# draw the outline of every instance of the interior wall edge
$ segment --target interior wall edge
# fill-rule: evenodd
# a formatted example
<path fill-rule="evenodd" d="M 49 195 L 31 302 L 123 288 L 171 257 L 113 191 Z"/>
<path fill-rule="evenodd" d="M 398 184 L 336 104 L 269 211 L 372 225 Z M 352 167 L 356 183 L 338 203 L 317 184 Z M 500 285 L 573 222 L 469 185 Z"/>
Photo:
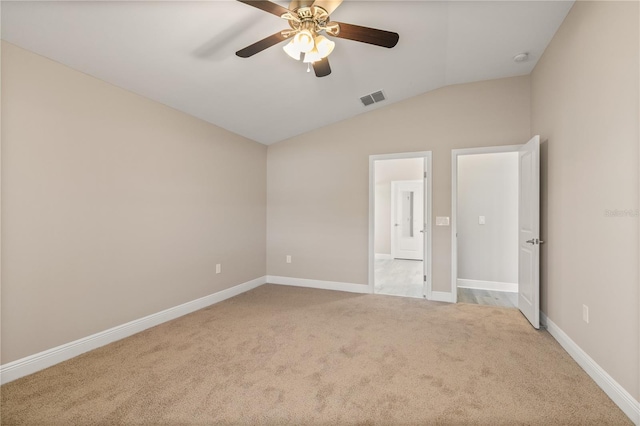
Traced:
<path fill-rule="evenodd" d="M 4 384 L 34 373 L 82 354 L 130 336 L 145 330 L 223 301 L 258 287 L 266 283 L 266 275 L 191 301 L 126 323 L 56 347 L 13 361 L 0 366 L 0 384 Z"/>
<path fill-rule="evenodd" d="M 308 288 L 312 288 L 336 291 L 340 291 L 354 293 L 368 294 L 371 293 L 369 285 L 365 284 L 360 284 L 339 282 L 289 277 L 268 275 L 266 278 L 268 284 L 273 284 Z"/>
<path fill-rule="evenodd" d="M 628 392 L 596 362 L 558 326 L 540 310 L 540 318 L 541 322 L 547 329 L 549 333 L 567 352 L 576 362 L 598 385 L 612 400 L 636 425 L 640 425 L 640 403 Z"/>

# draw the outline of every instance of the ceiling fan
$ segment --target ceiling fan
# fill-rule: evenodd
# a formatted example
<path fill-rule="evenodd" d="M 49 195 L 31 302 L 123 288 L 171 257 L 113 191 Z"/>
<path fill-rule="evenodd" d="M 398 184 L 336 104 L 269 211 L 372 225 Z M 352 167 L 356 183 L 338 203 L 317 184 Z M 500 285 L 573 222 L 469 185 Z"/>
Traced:
<path fill-rule="evenodd" d="M 295 60 L 301 60 L 306 64 L 308 73 L 312 65 L 317 77 L 324 77 L 331 73 L 328 56 L 333 50 L 335 43 L 319 33 L 323 32 L 329 36 L 357 41 L 374 45 L 391 48 L 397 44 L 399 37 L 397 33 L 345 23 L 330 21 L 330 14 L 341 4 L 342 0 L 292 0 L 288 9 L 273 2 L 265 0 L 237 0 L 287 20 L 291 28 L 276 33 L 238 51 L 236 55 L 243 58 L 248 58 L 287 39 L 291 39 L 289 43 L 283 47 L 284 51 Z"/>

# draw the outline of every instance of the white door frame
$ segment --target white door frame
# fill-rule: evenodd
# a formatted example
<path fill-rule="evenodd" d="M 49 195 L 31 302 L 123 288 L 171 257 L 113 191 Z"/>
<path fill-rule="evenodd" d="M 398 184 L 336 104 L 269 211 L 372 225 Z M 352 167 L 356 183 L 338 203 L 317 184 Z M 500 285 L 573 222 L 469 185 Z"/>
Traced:
<path fill-rule="evenodd" d="M 458 261 L 457 256 L 457 200 L 458 190 L 457 192 L 458 157 L 465 155 L 489 154 L 494 153 L 519 152 L 522 145 L 506 145 L 504 146 L 499 146 L 461 149 L 456 149 L 452 150 L 452 180 L 451 197 L 452 204 L 451 213 L 452 217 L 451 222 L 451 301 L 457 304 L 457 281 L 458 277 L 457 268 Z"/>
<path fill-rule="evenodd" d="M 423 158 L 425 174 L 424 195 L 423 199 L 424 205 L 425 239 L 424 237 L 423 264 L 426 278 L 424 282 L 423 295 L 430 300 L 432 296 L 432 151 L 414 152 L 371 155 L 369 157 L 369 241 L 368 254 L 369 262 L 368 281 L 369 293 L 373 294 L 375 279 L 374 273 L 375 255 L 374 249 L 375 237 L 375 161 L 397 159 Z"/>

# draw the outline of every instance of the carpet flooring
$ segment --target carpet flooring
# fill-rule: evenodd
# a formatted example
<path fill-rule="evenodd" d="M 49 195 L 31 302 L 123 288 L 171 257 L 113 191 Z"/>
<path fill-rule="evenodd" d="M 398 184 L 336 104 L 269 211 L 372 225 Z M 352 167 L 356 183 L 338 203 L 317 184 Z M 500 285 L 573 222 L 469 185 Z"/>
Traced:
<path fill-rule="evenodd" d="M 2 423 L 7 425 L 228 424 L 432 424 L 623 425 L 632 423 L 545 330 L 536 332 L 516 309 L 464 304 L 451 305 L 415 299 L 375 295 L 360 295 L 312 289 L 265 285 L 229 300 L 153 328 L 0 387 Z"/>

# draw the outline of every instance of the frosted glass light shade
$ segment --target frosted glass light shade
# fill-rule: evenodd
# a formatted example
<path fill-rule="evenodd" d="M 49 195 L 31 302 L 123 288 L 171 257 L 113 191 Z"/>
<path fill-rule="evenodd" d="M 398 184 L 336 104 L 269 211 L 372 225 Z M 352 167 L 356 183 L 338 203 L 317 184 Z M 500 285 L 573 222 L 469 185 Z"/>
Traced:
<path fill-rule="evenodd" d="M 308 30 L 302 30 L 296 34 L 290 42 L 286 44 L 283 48 L 287 55 L 296 60 L 301 60 L 301 53 L 305 53 L 303 61 L 305 63 L 312 63 L 327 57 L 333 50 L 335 46 L 335 43 L 323 36 L 319 36 L 313 37 L 312 33 Z"/>
<path fill-rule="evenodd" d="M 312 63 L 321 60 L 322 58 L 317 48 L 314 47 L 310 52 L 306 53 L 305 54 L 303 62 L 306 63 Z"/>
<path fill-rule="evenodd" d="M 335 46 L 335 42 L 332 41 L 321 35 L 315 38 L 315 46 L 321 58 L 326 58 L 333 50 Z"/>
<path fill-rule="evenodd" d="M 314 47 L 314 40 L 313 36 L 309 30 L 303 30 L 299 32 L 294 36 L 293 42 L 298 50 L 305 53 L 310 52 Z"/>
<path fill-rule="evenodd" d="M 300 56 L 301 54 L 294 42 L 293 40 L 283 46 L 283 50 L 292 58 L 296 60 L 300 60 Z"/>

